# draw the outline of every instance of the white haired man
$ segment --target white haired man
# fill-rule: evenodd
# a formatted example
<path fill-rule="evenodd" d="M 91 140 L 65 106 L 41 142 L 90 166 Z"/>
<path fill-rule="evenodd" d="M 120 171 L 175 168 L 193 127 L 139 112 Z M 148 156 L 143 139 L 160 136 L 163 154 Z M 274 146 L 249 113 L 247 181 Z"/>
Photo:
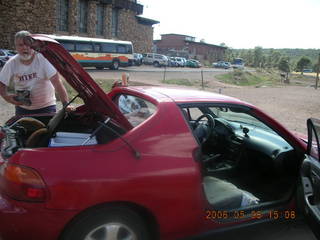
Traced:
<path fill-rule="evenodd" d="M 32 35 L 27 31 L 20 31 L 15 34 L 15 47 L 18 54 L 8 60 L 0 73 L 0 94 L 3 98 L 7 102 L 15 105 L 16 115 L 21 115 L 56 112 L 56 106 L 55 91 L 56 91 L 63 105 L 68 104 L 68 96 L 65 88 L 60 80 L 58 72 L 44 56 L 40 53 L 36 52 L 24 43 L 24 37 Z M 11 94 L 7 92 L 10 83 L 13 83 L 15 94 Z"/>

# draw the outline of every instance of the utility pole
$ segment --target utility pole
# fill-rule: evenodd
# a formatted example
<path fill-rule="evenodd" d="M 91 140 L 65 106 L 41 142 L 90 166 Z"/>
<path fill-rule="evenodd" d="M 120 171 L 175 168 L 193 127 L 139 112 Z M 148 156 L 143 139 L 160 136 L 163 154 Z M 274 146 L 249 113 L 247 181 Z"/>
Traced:
<path fill-rule="evenodd" d="M 315 89 L 317 89 L 319 80 L 319 76 L 320 66 L 320 52 L 319 55 L 317 67 L 317 71 L 316 80 Z"/>

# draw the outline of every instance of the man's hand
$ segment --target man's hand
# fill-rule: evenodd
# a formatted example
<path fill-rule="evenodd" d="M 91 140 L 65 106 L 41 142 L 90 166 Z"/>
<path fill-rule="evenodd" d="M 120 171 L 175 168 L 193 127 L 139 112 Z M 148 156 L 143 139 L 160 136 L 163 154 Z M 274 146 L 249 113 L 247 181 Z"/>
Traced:
<path fill-rule="evenodd" d="M 15 100 L 15 96 L 16 97 L 18 96 L 14 94 L 7 94 L 3 96 L 4 100 L 7 101 L 7 102 L 18 106 L 23 105 L 23 103 Z"/>
<path fill-rule="evenodd" d="M 1 82 L 0 83 L 0 94 L 5 101 L 12 104 L 17 105 L 22 105 L 24 104 L 20 102 L 15 100 L 14 97 L 18 96 L 14 94 L 8 94 L 7 90 L 7 86 L 5 85 Z"/>

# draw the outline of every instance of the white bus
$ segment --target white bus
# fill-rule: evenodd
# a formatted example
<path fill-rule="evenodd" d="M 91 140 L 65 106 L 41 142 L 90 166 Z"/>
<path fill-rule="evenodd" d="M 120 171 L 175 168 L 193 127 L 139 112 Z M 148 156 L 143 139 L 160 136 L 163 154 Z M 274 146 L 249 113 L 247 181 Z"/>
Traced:
<path fill-rule="evenodd" d="M 104 39 L 72 36 L 46 35 L 54 39 L 64 46 L 65 49 L 69 51 L 72 56 L 84 67 L 95 67 L 98 69 L 108 68 L 116 70 L 120 67 L 118 66 L 124 67 L 129 66 L 133 58 L 133 47 L 131 41 L 123 41 Z"/>

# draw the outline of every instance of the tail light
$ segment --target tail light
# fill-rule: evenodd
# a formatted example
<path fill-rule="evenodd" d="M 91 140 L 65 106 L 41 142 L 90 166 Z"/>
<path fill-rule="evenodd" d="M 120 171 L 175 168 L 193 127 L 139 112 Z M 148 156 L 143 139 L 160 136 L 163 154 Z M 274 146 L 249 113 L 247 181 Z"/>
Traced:
<path fill-rule="evenodd" d="M 47 196 L 47 191 L 46 186 L 44 182 L 41 177 L 34 169 L 19 165 L 5 163 L 0 166 L 0 189 L 9 196 L 14 199 L 22 201 L 41 202 L 45 201 Z"/>

